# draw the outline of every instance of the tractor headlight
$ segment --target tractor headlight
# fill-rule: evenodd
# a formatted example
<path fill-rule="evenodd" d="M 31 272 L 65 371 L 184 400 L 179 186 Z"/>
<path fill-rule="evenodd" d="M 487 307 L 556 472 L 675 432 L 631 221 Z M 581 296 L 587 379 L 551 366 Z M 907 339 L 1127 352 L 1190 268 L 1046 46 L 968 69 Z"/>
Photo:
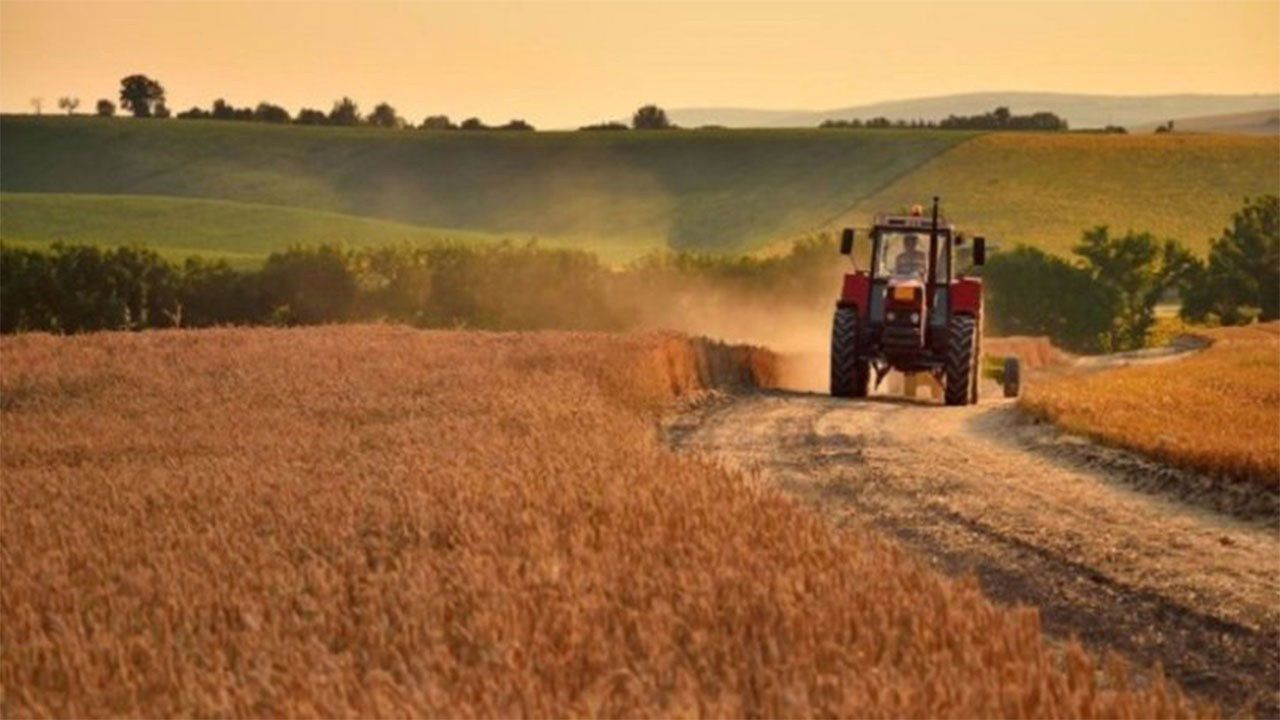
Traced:
<path fill-rule="evenodd" d="M 910 321 L 914 324 L 919 322 L 920 318 L 919 313 L 914 312 L 910 314 Z"/>
<path fill-rule="evenodd" d="M 894 322 L 897 318 L 896 314 L 889 310 L 886 314 L 886 319 L 890 322 Z"/>

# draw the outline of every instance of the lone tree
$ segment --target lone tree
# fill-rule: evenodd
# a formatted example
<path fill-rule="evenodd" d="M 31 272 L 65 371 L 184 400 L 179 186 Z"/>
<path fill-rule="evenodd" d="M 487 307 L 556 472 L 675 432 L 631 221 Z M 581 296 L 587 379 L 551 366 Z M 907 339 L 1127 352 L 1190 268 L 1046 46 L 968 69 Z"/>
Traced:
<path fill-rule="evenodd" d="M 404 123 L 398 116 L 394 108 L 385 101 L 376 105 L 372 113 L 368 116 L 367 121 L 370 125 L 387 128 L 395 128 L 400 126 Z"/>
<path fill-rule="evenodd" d="M 236 119 L 236 109 L 222 98 L 218 98 L 212 104 L 210 114 L 210 118 L 218 120 L 232 120 Z"/>
<path fill-rule="evenodd" d="M 300 125 L 314 125 L 318 126 L 328 124 L 328 119 L 324 112 L 317 109 L 309 108 L 302 108 L 299 112 L 294 122 Z"/>
<path fill-rule="evenodd" d="M 97 101 L 96 108 L 96 114 L 101 117 L 113 117 L 116 111 L 116 105 L 108 99 L 101 99 Z"/>
<path fill-rule="evenodd" d="M 58 103 L 59 108 L 67 111 L 68 115 L 74 115 L 75 111 L 79 106 L 80 102 L 79 98 L 68 96 L 60 97 Z"/>
<path fill-rule="evenodd" d="M 122 107 L 131 111 L 135 117 L 152 117 L 157 106 L 162 106 L 165 98 L 165 91 L 159 82 L 139 73 L 121 79 L 120 101 Z"/>
<path fill-rule="evenodd" d="M 329 125 L 352 126 L 359 124 L 361 117 L 358 106 L 353 100 L 348 97 L 344 97 L 340 100 L 335 102 L 328 118 Z"/>
<path fill-rule="evenodd" d="M 36 115 L 41 115 L 43 106 L 43 99 L 39 97 L 35 97 L 30 99 L 30 103 Z"/>
<path fill-rule="evenodd" d="M 433 115 L 426 117 L 422 124 L 421 128 L 425 130 L 450 130 L 458 128 L 450 119 L 447 115 Z"/>
<path fill-rule="evenodd" d="M 253 115 L 253 119 L 260 122 L 277 123 L 289 123 L 292 119 L 285 108 L 264 101 L 259 103 L 255 109 Z"/>
<path fill-rule="evenodd" d="M 669 120 L 664 110 L 655 105 L 650 104 L 639 108 L 633 115 L 632 124 L 633 128 L 639 130 L 671 129 L 675 127 Z"/>

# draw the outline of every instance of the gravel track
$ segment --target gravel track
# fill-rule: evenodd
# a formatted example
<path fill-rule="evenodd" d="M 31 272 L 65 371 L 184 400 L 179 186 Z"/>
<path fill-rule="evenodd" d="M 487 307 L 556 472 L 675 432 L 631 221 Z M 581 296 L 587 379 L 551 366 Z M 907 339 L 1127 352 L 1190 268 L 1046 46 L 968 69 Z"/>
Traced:
<path fill-rule="evenodd" d="M 951 408 L 928 402 L 882 397 L 853 402 L 810 393 L 772 391 L 722 397 L 670 420 L 664 431 L 676 449 L 700 453 L 749 472 L 812 505 L 838 525 L 865 522 L 882 529 L 944 573 L 976 576 L 992 599 L 1040 607 L 1045 630 L 1056 637 L 1076 636 L 1097 650 L 1115 650 L 1143 665 L 1162 664 L 1167 674 L 1192 693 L 1217 701 L 1230 711 L 1251 711 L 1265 717 L 1280 716 L 1280 539 L 1274 516 L 1232 515 L 1213 509 L 1223 504 L 1157 491 L 1147 476 L 1174 472 L 1125 453 L 1100 448 L 1024 420 L 1010 400 L 992 399 L 975 406 Z"/>

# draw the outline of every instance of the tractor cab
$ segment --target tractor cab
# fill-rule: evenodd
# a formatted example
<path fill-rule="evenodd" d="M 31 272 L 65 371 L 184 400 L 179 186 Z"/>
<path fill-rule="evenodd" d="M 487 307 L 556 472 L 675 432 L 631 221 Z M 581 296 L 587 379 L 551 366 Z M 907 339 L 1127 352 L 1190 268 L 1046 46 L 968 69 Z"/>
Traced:
<path fill-rule="evenodd" d="M 947 404 L 966 404 L 977 400 L 977 374 L 982 312 L 982 287 L 980 279 L 954 274 L 957 251 L 965 241 L 939 213 L 937 197 L 929 215 L 917 204 L 909 213 L 876 215 L 870 230 L 870 268 L 846 273 L 836 312 L 832 346 L 832 394 L 857 397 L 866 396 L 873 371 L 877 386 L 891 369 L 907 373 L 930 372 L 944 387 Z M 969 253 L 973 265 L 981 265 L 985 258 L 985 239 L 976 237 Z M 841 254 L 853 254 L 854 230 L 846 229 L 841 236 Z"/>
<path fill-rule="evenodd" d="M 929 242 L 927 233 L 922 242 L 920 233 L 887 228 L 874 235 L 875 240 L 872 265 L 876 275 L 887 278 L 891 276 L 910 277 L 923 281 L 930 276 L 931 261 L 927 250 Z"/>

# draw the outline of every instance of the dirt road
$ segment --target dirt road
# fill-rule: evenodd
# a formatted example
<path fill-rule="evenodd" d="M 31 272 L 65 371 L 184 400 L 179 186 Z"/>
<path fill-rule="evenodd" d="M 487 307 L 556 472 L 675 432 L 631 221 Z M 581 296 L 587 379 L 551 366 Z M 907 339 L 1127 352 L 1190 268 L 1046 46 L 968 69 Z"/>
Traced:
<path fill-rule="evenodd" d="M 1096 649 L 1113 649 L 1148 667 L 1158 661 L 1188 691 L 1222 702 L 1229 710 L 1251 706 L 1264 718 L 1280 715 L 1280 537 L 1273 519 L 1244 520 L 1140 487 L 1163 469 L 1124 454 L 1088 448 L 1043 426 L 1027 425 L 1007 399 L 984 400 L 979 406 L 952 408 L 902 399 L 836 400 L 824 395 L 779 391 L 732 396 L 674 419 L 667 428 L 668 440 L 679 449 L 702 453 L 759 475 L 763 480 L 812 504 L 835 523 L 869 523 L 882 529 L 947 574 L 975 574 L 993 599 L 1040 606 L 1045 630 L 1061 638 L 1074 635 Z"/>

